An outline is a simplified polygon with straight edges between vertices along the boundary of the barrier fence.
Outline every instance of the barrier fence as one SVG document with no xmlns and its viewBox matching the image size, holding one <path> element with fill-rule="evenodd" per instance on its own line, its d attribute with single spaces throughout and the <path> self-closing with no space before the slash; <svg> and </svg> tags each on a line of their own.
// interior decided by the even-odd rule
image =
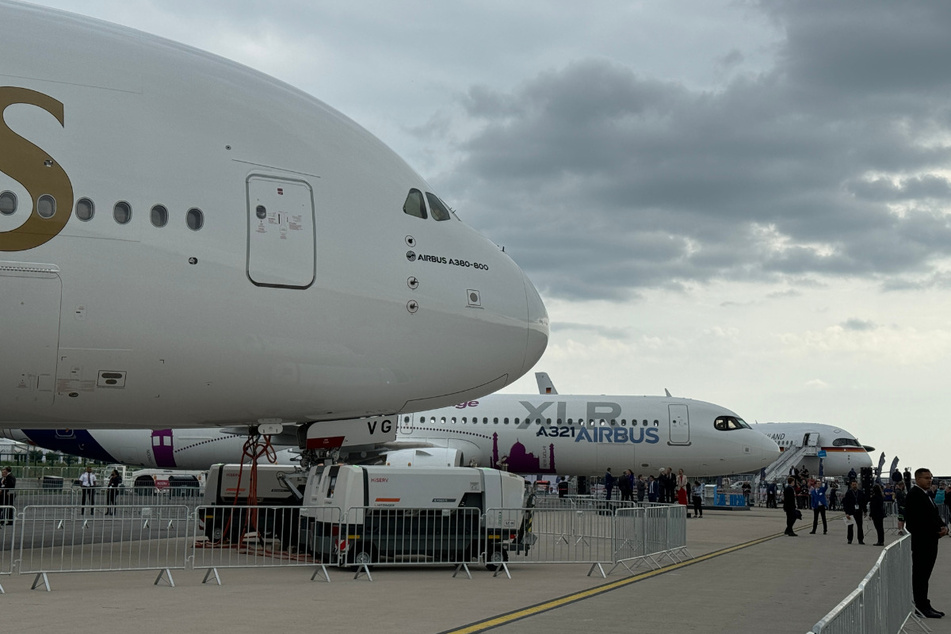
<svg viewBox="0 0 951 634">
<path fill-rule="evenodd" d="M 0 506 L 0 577 L 13 574 L 13 567 L 14 563 L 16 526 L 14 524 L 15 508 L 11 506 Z M 0 583 L 0 594 L 5 593 L 2 585 Z"/>
<path fill-rule="evenodd" d="M 316 545 L 323 536 L 311 523 L 301 523 L 302 506 L 201 506 L 196 509 L 189 558 L 194 569 L 207 569 L 203 584 L 213 577 L 220 586 L 221 581 L 218 569 L 228 568 L 314 566 L 318 567 L 329 582 L 326 565 L 337 563 L 336 557 L 321 558 Z M 321 510 L 328 519 L 332 518 L 334 538 L 339 531 L 341 513 L 339 508 L 322 507 Z M 326 534 L 330 538 L 329 526 Z"/>
<path fill-rule="evenodd" d="M 887 546 L 870 571 L 856 589 L 815 625 L 809 634 L 870 634 L 899 633 L 913 611 L 913 602 L 911 580 L 911 540 L 907 536 Z"/>
<path fill-rule="evenodd" d="M 161 571 L 156 583 L 166 574 L 170 585 L 174 585 L 170 570 L 185 569 L 190 512 L 186 506 L 167 506 L 148 508 L 129 506 L 116 507 L 115 515 L 83 514 L 83 509 L 72 506 L 48 506 L 25 507 L 14 525 L 17 538 L 17 569 L 20 574 L 37 574 L 32 587 L 37 588 L 40 582 L 49 590 L 48 573 L 153 570 Z"/>
<path fill-rule="evenodd" d="M 153 487 L 140 487 L 111 489 L 99 487 L 90 490 L 95 494 L 86 498 L 86 506 L 96 509 L 96 513 L 105 513 L 110 506 L 131 506 L 148 507 L 174 505 L 179 506 L 188 506 L 193 510 L 201 501 L 201 496 L 195 493 L 196 489 L 184 488 L 171 488 L 159 490 Z M 9 501 L 19 507 L 55 505 L 66 506 L 80 506 L 83 502 L 83 489 L 77 487 L 61 488 L 60 489 L 36 487 L 30 488 L 18 487 L 13 491 L 7 493 L 15 498 Z"/>
<path fill-rule="evenodd" d="M 455 566 L 454 576 L 476 562 L 511 578 L 509 564 L 587 563 L 606 577 L 603 564 L 627 567 L 642 561 L 656 567 L 665 556 L 675 562 L 686 553 L 686 508 L 678 505 L 641 507 L 596 505 L 574 500 L 560 508 L 487 509 L 467 508 L 445 509 L 354 507 L 343 513 L 339 507 L 263 506 L 194 506 L 190 504 L 125 504 L 84 506 L 69 492 L 58 492 L 73 501 L 67 504 L 26 505 L 17 513 L 14 507 L 0 507 L 0 512 L 11 512 L 12 525 L 0 524 L 0 575 L 35 574 L 33 589 L 41 585 L 50 591 L 48 573 L 159 570 L 156 585 L 164 578 L 173 586 L 172 570 L 206 569 L 205 583 L 213 577 L 220 584 L 219 569 L 262 567 L 312 567 L 328 582 L 327 566 L 350 567 L 371 580 L 370 566 Z M 30 492 L 25 498 L 34 501 L 46 494 Z"/>
</svg>

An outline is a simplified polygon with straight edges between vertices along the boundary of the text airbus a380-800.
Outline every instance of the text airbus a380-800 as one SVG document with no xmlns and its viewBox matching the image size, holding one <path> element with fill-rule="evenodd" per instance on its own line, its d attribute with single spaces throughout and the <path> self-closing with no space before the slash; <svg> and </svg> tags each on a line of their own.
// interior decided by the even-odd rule
<svg viewBox="0 0 951 634">
<path fill-rule="evenodd" d="M 329 106 L 276 80 L 223 59 L 143 33 L 57 11 L 0 1 L 5 46 L 0 70 L 0 426 L 21 428 L 82 427 L 98 428 L 245 425 L 249 423 L 341 419 L 447 405 L 495 391 L 520 377 L 541 357 L 548 340 L 548 314 L 534 287 L 506 254 L 457 218 L 426 182 L 377 139 Z"/>
</svg>

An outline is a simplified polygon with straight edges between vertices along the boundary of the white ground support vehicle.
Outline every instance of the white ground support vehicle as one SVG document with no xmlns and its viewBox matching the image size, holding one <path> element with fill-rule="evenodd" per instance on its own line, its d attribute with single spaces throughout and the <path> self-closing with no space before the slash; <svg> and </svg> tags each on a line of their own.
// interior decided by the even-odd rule
<svg viewBox="0 0 951 634">
<path fill-rule="evenodd" d="M 251 481 L 251 465 L 229 464 L 215 464 L 209 470 L 201 509 L 206 537 L 215 542 L 223 541 L 235 541 L 249 529 L 248 516 L 244 509 L 234 507 L 255 507 L 257 511 L 252 519 L 254 523 L 253 530 L 263 537 L 272 536 L 279 537 L 284 545 L 296 544 L 300 515 L 299 508 L 307 479 L 308 473 L 293 465 L 258 465 L 256 469 L 256 492 L 254 498 L 249 500 L 249 492 Z M 275 507 L 272 513 L 261 507 Z"/>
<path fill-rule="evenodd" d="M 531 533 L 531 513 L 486 513 L 490 510 L 531 508 L 534 496 L 521 476 L 493 469 L 458 467 L 405 467 L 334 465 L 312 467 L 305 492 L 301 514 L 301 546 L 326 560 L 344 554 L 344 561 L 351 564 L 417 562 L 469 562 L 479 557 L 483 537 L 487 563 L 491 565 L 507 560 L 509 550 L 527 551 L 534 537 Z"/>
</svg>

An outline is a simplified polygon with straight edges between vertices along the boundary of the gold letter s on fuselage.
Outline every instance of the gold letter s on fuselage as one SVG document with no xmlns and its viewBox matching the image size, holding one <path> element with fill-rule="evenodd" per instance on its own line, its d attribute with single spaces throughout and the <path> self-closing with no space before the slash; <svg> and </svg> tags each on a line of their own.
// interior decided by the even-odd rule
<svg viewBox="0 0 951 634">
<path fill-rule="evenodd" d="M 27 104 L 39 107 L 55 117 L 64 128 L 64 104 L 48 96 L 25 88 L 0 86 L 0 171 L 17 181 L 28 191 L 33 200 L 33 207 L 29 217 L 23 224 L 12 230 L 0 232 L 0 251 L 23 251 L 42 245 L 60 233 L 71 216 L 73 203 L 73 192 L 71 183 L 65 171 L 43 150 L 11 131 L 3 119 L 3 114 L 8 106 L 15 104 Z M 55 202 L 55 213 L 49 218 L 40 217 L 37 208 L 37 202 L 42 195 L 50 195 Z"/>
</svg>

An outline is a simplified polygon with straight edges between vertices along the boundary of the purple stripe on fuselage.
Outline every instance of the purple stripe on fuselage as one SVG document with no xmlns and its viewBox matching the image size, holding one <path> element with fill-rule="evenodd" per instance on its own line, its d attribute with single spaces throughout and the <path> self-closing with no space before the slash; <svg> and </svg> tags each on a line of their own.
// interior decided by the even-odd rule
<svg viewBox="0 0 951 634">
<path fill-rule="evenodd" d="M 44 430 L 26 429 L 21 430 L 33 443 L 42 448 L 74 455 L 107 463 L 119 462 L 105 450 L 92 436 L 87 430 Z"/>
</svg>

